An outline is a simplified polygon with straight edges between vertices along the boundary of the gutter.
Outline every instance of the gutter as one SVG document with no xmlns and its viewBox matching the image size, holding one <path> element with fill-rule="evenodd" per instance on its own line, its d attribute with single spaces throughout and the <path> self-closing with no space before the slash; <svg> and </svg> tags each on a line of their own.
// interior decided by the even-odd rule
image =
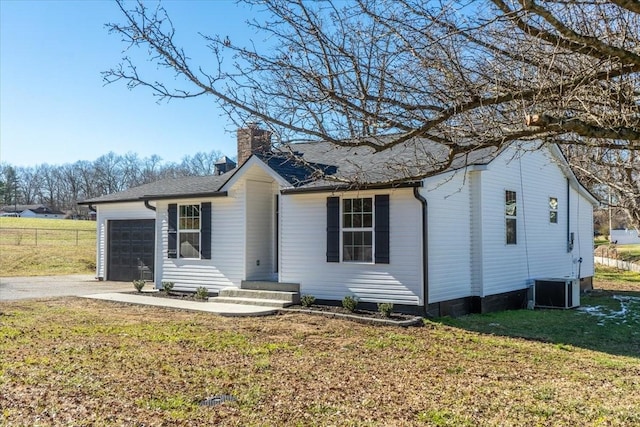
<svg viewBox="0 0 640 427">
<path fill-rule="evenodd" d="M 358 191 L 377 189 L 415 188 L 423 186 L 422 185 L 421 181 L 413 182 L 405 182 L 393 184 L 375 184 L 356 186 L 351 184 L 310 187 L 289 188 L 281 190 L 281 194 L 311 193 L 324 192 Z"/>
<path fill-rule="evenodd" d="M 574 246 L 572 237 L 571 228 L 571 200 L 570 202 L 571 190 L 570 181 L 568 177 L 566 181 L 567 183 L 567 220 L 566 224 L 567 242 L 567 252 L 572 252 Z"/>
<path fill-rule="evenodd" d="M 422 263 L 423 285 L 423 313 L 424 317 L 427 317 L 429 288 L 428 267 L 428 204 L 426 199 L 420 194 L 419 189 L 423 185 L 420 182 L 420 187 L 416 186 L 413 187 L 413 193 L 415 198 L 421 203 L 422 207 Z"/>
<path fill-rule="evenodd" d="M 224 197 L 228 196 L 228 191 L 216 191 L 214 192 L 205 192 L 189 194 L 179 194 L 159 195 L 155 196 L 151 195 L 147 195 L 139 197 L 100 201 L 102 200 L 93 200 L 77 202 L 78 205 L 88 205 L 116 203 L 139 202 L 141 201 L 146 202 L 158 200 L 175 200 L 210 197 Z"/>
<path fill-rule="evenodd" d="M 217 197 L 228 197 L 228 191 L 217 191 L 215 192 L 204 192 L 200 193 L 171 195 L 171 194 L 166 195 L 150 196 L 144 196 L 140 197 L 140 200 L 150 201 L 159 200 L 168 200 L 175 199 L 173 200 L 188 199 L 196 198 Z"/>
</svg>

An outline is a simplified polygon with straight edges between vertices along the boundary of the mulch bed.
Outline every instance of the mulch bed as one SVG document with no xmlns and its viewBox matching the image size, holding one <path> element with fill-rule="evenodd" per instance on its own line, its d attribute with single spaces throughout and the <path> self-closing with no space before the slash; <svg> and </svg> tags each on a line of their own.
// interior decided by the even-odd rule
<svg viewBox="0 0 640 427">
<path fill-rule="evenodd" d="M 352 312 L 341 306 L 324 305 L 316 304 L 306 307 L 299 304 L 289 306 L 281 311 L 298 311 L 313 314 L 320 314 L 329 317 L 335 317 L 348 319 L 370 323 L 382 323 L 397 324 L 403 326 L 408 326 L 417 324 L 421 324 L 421 318 L 415 315 L 393 312 L 388 317 L 378 311 L 361 309 L 357 309 Z M 140 293 L 134 290 L 128 293 L 161 298 L 167 298 L 191 301 L 205 302 L 208 300 L 203 300 L 196 298 L 194 293 L 154 291 L 144 291 Z M 209 297 L 208 302 L 215 302 L 215 297 Z"/>
<path fill-rule="evenodd" d="M 352 312 L 341 306 L 322 305 L 314 304 L 308 307 L 300 305 L 293 305 L 286 308 L 292 309 L 316 311 L 324 313 L 328 313 L 349 315 L 362 316 L 370 318 L 395 320 L 398 321 L 414 319 L 417 316 L 413 315 L 393 312 L 388 317 L 377 311 L 370 310 L 358 309 Z"/>
</svg>

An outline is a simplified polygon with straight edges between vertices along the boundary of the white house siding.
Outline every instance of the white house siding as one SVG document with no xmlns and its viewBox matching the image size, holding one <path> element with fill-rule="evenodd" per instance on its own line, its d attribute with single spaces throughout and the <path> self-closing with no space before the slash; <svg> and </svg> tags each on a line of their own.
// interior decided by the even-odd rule
<svg viewBox="0 0 640 427">
<path fill-rule="evenodd" d="M 594 245 L 593 238 L 594 234 L 593 211 L 591 203 L 577 191 L 573 187 L 571 191 L 572 207 L 572 211 L 575 216 L 572 220 L 573 231 L 577 232 L 574 242 L 573 258 L 576 262 L 574 269 L 576 278 L 579 272 L 580 278 L 591 277 L 594 275 Z M 576 263 L 579 259 L 583 261 L 579 264 Z"/>
<path fill-rule="evenodd" d="M 429 303 L 444 301 L 471 296 L 471 251 L 472 245 L 471 226 L 470 181 L 474 177 L 461 171 L 428 178 L 424 180 L 424 186 L 420 191 L 427 201 L 428 205 L 428 261 Z"/>
<path fill-rule="evenodd" d="M 273 221 L 273 202 L 277 189 L 273 183 L 274 179 L 258 166 L 252 166 L 229 188 L 227 197 L 220 197 L 174 201 L 164 201 L 158 205 L 157 235 L 162 236 L 156 249 L 156 265 L 162 265 L 162 270 L 156 272 L 156 286 L 161 287 L 161 281 L 172 281 L 177 290 L 193 291 L 202 285 L 212 292 L 216 292 L 225 287 L 239 287 L 243 279 L 271 278 L 274 264 Z M 212 202 L 212 255 L 210 260 L 167 258 L 168 234 L 167 210 L 169 203 L 187 204 L 192 203 L 201 203 L 208 201 Z M 260 259 L 260 266 L 255 262 Z"/>
<path fill-rule="evenodd" d="M 246 185 L 247 189 L 246 194 L 247 219 L 246 234 L 246 280 L 266 280 L 273 279 L 275 271 L 274 262 L 274 202 L 275 196 L 272 183 L 252 180 L 247 180 Z"/>
<path fill-rule="evenodd" d="M 309 294 L 321 299 L 337 300 L 349 295 L 354 295 L 364 302 L 391 302 L 395 304 L 421 305 L 423 300 L 422 289 L 421 234 L 422 208 L 420 202 L 414 197 L 411 189 L 398 189 L 393 191 L 387 190 L 338 193 L 290 194 L 281 196 L 281 250 L 280 281 L 300 283 L 302 294 Z M 390 264 L 350 263 L 326 263 L 326 200 L 328 196 L 361 197 L 372 197 L 378 194 L 390 194 Z"/>
<path fill-rule="evenodd" d="M 482 252 L 483 260 L 481 297 L 526 288 L 534 278 L 571 276 L 574 272 L 573 254 L 567 251 L 567 180 L 554 157 L 545 149 L 526 152 L 521 155 L 527 158 L 519 158 L 510 148 L 489 164 L 486 171 L 481 172 L 483 209 L 482 216 Z M 517 244 L 507 246 L 505 236 L 505 190 L 515 191 L 517 195 Z M 555 225 L 549 221 L 549 197 L 556 197 L 558 201 L 558 221 Z M 576 222 L 572 220 L 572 230 L 578 234 Z M 574 205 L 577 196 L 572 195 L 572 210 L 576 209 Z M 584 203 L 585 212 L 591 210 L 590 204 Z M 592 234 L 586 234 L 586 238 L 590 238 Z"/>
<path fill-rule="evenodd" d="M 161 287 L 162 280 L 173 282 L 176 290 L 194 291 L 199 287 L 204 286 L 211 292 L 216 292 L 222 288 L 232 286 L 239 287 L 244 274 L 244 187 L 230 191 L 228 197 L 219 197 L 187 200 L 158 202 L 157 206 L 158 218 L 156 222 L 156 235 L 162 238 L 157 240 L 156 255 L 156 268 L 156 286 Z M 212 202 L 212 232 L 211 259 L 184 259 L 167 257 L 168 237 L 168 203 L 174 203 L 183 204 L 208 202 Z"/>
<path fill-rule="evenodd" d="M 482 207 L 483 193 L 481 174 L 480 170 L 468 172 L 468 178 L 470 189 L 471 232 L 471 296 L 478 296 L 482 295 L 483 279 L 484 254 L 482 249 L 483 237 L 483 226 L 482 228 L 483 219 L 482 215 L 483 211 Z"/>
<path fill-rule="evenodd" d="M 98 205 L 96 221 L 97 231 L 97 251 L 96 276 L 100 278 L 107 278 L 107 273 L 106 269 L 107 261 L 107 250 L 108 244 L 107 239 L 108 225 L 108 221 L 115 220 L 155 219 L 155 212 L 145 207 L 143 202 L 127 202 L 125 203 L 116 203 L 102 204 Z"/>
</svg>

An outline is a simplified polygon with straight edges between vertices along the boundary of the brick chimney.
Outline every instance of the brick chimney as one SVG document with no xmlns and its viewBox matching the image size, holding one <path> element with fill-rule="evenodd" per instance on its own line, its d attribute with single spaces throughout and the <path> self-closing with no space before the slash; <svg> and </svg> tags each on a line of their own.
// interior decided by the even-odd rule
<svg viewBox="0 0 640 427">
<path fill-rule="evenodd" d="M 238 152 L 237 157 L 237 163 L 240 167 L 253 153 L 266 153 L 270 152 L 271 146 L 271 132 L 265 129 L 261 129 L 257 123 L 250 123 L 247 127 L 238 129 L 237 132 L 237 148 Z"/>
</svg>

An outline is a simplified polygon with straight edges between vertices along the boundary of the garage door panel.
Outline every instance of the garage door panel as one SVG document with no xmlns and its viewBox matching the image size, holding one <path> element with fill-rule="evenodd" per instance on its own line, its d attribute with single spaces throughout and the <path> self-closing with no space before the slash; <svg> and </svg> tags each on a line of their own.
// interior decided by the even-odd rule
<svg viewBox="0 0 640 427">
<path fill-rule="evenodd" d="M 108 267 L 107 274 L 108 280 L 121 281 L 131 281 L 143 278 L 149 280 L 153 280 L 154 262 L 155 228 L 155 220 L 109 220 Z"/>
</svg>

